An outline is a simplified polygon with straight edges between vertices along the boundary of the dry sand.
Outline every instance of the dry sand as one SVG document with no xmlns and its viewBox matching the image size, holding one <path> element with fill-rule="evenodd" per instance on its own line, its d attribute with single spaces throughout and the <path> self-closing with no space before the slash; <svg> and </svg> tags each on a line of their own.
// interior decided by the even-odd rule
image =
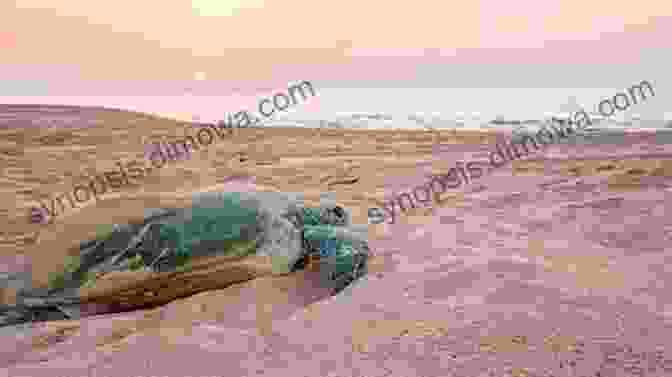
<svg viewBox="0 0 672 377">
<path fill-rule="evenodd" d="M 36 283 L 44 282 L 49 271 L 58 269 L 69 249 L 77 245 L 82 238 L 94 235 L 99 224 L 122 223 L 142 218 L 145 208 L 180 206 L 188 203 L 192 192 L 220 189 L 231 176 L 253 178 L 258 190 L 304 193 L 307 203 L 318 203 L 321 194 L 332 192 L 337 200 L 353 210 L 353 222 L 367 224 L 366 209 L 382 198 L 385 180 L 388 175 L 407 175 L 415 170 L 415 161 L 430 158 L 438 134 L 407 131 L 381 131 L 284 128 L 237 129 L 232 137 L 217 142 L 195 153 L 190 160 L 170 162 L 143 179 L 142 184 L 109 191 L 99 202 L 93 200 L 80 204 L 78 209 L 68 208 L 49 225 L 29 224 L 29 208 L 39 205 L 38 198 L 48 205 L 49 199 L 71 190 L 76 184 L 88 184 L 90 175 L 117 170 L 116 161 L 144 160 L 145 143 L 163 140 L 174 140 L 185 135 L 194 135 L 198 128 L 182 123 L 129 113 L 124 117 L 114 112 L 84 110 L 80 118 L 97 118 L 98 126 L 83 128 L 74 127 L 47 129 L 34 127 L 0 130 L 4 145 L 0 147 L 2 162 L 2 203 L 3 231 L 0 235 L 0 258 L 21 254 L 42 261 L 33 270 Z M 476 132 L 453 137 L 453 130 L 441 133 L 441 142 L 487 142 L 488 137 Z"/>
<path fill-rule="evenodd" d="M 579 375 L 637 374 L 636 367 L 660 376 L 672 373 L 668 339 L 672 334 L 667 314 L 672 306 L 666 287 L 669 273 L 665 268 L 672 238 L 672 155 L 668 146 L 656 144 L 655 135 L 626 135 L 622 144 L 591 146 L 559 145 L 502 168 L 472 184 L 442 195 L 439 206 L 415 209 L 400 216 L 397 225 L 370 225 L 369 236 L 375 256 L 369 277 L 342 295 L 328 299 L 315 283 L 312 269 L 292 276 L 261 277 L 223 289 L 208 291 L 154 309 L 47 324 L 27 340 L 8 341 L 0 348 L 1 363 L 14 375 L 194 376 L 235 375 L 377 376 L 520 375 L 565 375 L 570 368 Z M 1 256 L 11 263 L 20 254 L 32 266 L 35 282 L 41 284 L 83 237 L 94 234 L 98 223 L 125 222 L 143 216 L 143 209 L 188 204 L 190 193 L 218 186 L 232 176 L 252 176 L 256 189 L 304 193 L 308 203 L 317 203 L 321 193 L 333 192 L 337 201 L 352 210 L 354 223 L 367 224 L 366 209 L 398 191 L 425 182 L 427 173 L 446 172 L 456 160 L 483 159 L 492 148 L 495 135 L 478 132 L 423 133 L 418 131 L 270 129 L 237 130 L 231 140 L 218 142 L 189 160 L 169 164 L 137 187 L 126 187 L 99 203 L 59 216 L 51 226 L 27 224 L 26 215 L 35 198 L 68 191 L 83 172 L 113 170 L 115 160 L 143 158 L 143 144 L 161 136 L 182 136 L 183 126 L 171 121 L 100 112 L 82 115 L 102 120 L 96 128 L 2 130 L 4 232 Z"/>
</svg>

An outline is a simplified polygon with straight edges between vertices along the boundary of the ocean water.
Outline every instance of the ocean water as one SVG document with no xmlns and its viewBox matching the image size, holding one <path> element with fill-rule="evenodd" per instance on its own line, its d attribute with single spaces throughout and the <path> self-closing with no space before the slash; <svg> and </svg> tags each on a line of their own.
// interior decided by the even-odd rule
<svg viewBox="0 0 672 377">
<path fill-rule="evenodd" d="M 551 117 L 564 118 L 581 108 L 591 115 L 594 129 L 661 129 L 672 126 L 672 112 L 661 111 L 661 93 L 632 105 L 625 111 L 617 111 L 607 119 L 599 114 L 597 106 L 602 100 L 611 98 L 624 90 L 617 88 L 550 88 L 546 89 L 528 88 L 322 88 L 315 81 L 313 85 L 316 94 L 261 122 L 264 127 L 301 127 L 397 129 L 455 128 L 474 129 L 534 129 Z M 214 122 L 225 119 L 227 114 L 245 110 L 256 114 L 258 101 L 287 90 L 281 89 L 244 95 L 236 94 L 225 96 L 201 95 L 189 93 L 183 95 L 161 96 L 27 96 L 2 97 L 2 104 L 25 104 L 95 106 L 137 111 L 183 121 Z M 81 125 L 77 114 L 69 111 L 54 111 L 52 123 L 58 126 Z M 19 122 L 23 114 L 8 110 L 0 103 L 0 125 Z M 41 126 L 41 122 L 25 119 L 21 122 L 26 126 Z"/>
</svg>

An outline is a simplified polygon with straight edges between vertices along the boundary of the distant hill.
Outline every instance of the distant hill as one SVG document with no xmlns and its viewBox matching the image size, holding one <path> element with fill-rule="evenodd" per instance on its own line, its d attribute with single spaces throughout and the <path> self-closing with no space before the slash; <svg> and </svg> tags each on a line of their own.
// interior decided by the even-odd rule
<svg viewBox="0 0 672 377">
<path fill-rule="evenodd" d="M 184 124 L 190 122 L 183 122 L 146 113 L 128 110 L 100 107 L 88 107 L 64 105 L 18 104 L 0 104 L 0 128 L 38 127 L 43 128 L 52 127 L 75 128 L 94 127 L 104 123 L 108 125 L 116 120 L 126 123 L 157 121 L 166 122 L 166 121 Z"/>
</svg>

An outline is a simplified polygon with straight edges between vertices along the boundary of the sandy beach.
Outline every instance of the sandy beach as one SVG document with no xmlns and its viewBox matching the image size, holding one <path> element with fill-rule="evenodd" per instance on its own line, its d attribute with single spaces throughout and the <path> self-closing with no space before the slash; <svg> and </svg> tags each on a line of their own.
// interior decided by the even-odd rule
<svg viewBox="0 0 672 377">
<path fill-rule="evenodd" d="M 660 142 L 656 133 L 624 133 L 622 143 L 555 145 L 498 169 L 478 181 L 441 195 L 439 204 L 407 211 L 393 224 L 368 225 L 367 209 L 399 192 L 426 182 L 428 174 L 445 173 L 457 160 L 485 160 L 501 133 L 446 130 L 437 131 L 274 128 L 237 129 L 234 135 L 193 154 L 190 160 L 171 162 L 136 185 L 116 189 L 98 201 L 65 212 L 48 225 L 28 224 L 28 213 L 37 201 L 67 191 L 90 175 L 115 168 L 115 162 L 143 158 L 147 143 L 193 134 L 196 129 L 184 123 L 127 112 L 78 109 L 76 121 L 96 120 L 96 126 L 83 128 L 0 128 L 1 203 L 0 266 L 4 272 L 31 271 L 35 286 L 44 285 L 50 272 L 58 271 L 80 241 L 93 236 L 100 224 L 125 223 L 143 217 L 144 209 L 188 205 L 192 192 L 213 190 L 290 192 L 303 194 L 307 204 L 316 204 L 326 194 L 351 211 L 353 223 L 367 226 L 374 259 L 368 276 L 333 298 L 311 285 L 312 271 L 281 277 L 261 277 L 222 289 L 211 290 L 152 309 L 39 324 L 29 334 L 1 340 L 0 367 L 13 376 L 213 376 L 224 375 L 387 376 L 505 376 L 589 375 L 637 375 L 636 367 L 658 376 L 672 375 L 670 311 L 672 301 L 665 289 L 669 276 L 665 267 L 672 237 L 672 147 Z M 46 112 L 33 107 L 35 122 L 46 121 Z M 11 301 L 11 287 L 3 290 L 3 301 Z"/>
</svg>

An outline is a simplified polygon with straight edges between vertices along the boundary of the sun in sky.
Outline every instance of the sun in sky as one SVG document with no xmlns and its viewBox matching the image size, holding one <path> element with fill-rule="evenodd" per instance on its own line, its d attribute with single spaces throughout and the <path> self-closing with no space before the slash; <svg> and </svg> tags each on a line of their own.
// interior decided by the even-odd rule
<svg viewBox="0 0 672 377">
<path fill-rule="evenodd" d="M 239 9 L 250 8 L 264 8 L 264 0 L 191 0 L 192 8 L 199 16 L 232 16 L 236 14 Z"/>
</svg>

